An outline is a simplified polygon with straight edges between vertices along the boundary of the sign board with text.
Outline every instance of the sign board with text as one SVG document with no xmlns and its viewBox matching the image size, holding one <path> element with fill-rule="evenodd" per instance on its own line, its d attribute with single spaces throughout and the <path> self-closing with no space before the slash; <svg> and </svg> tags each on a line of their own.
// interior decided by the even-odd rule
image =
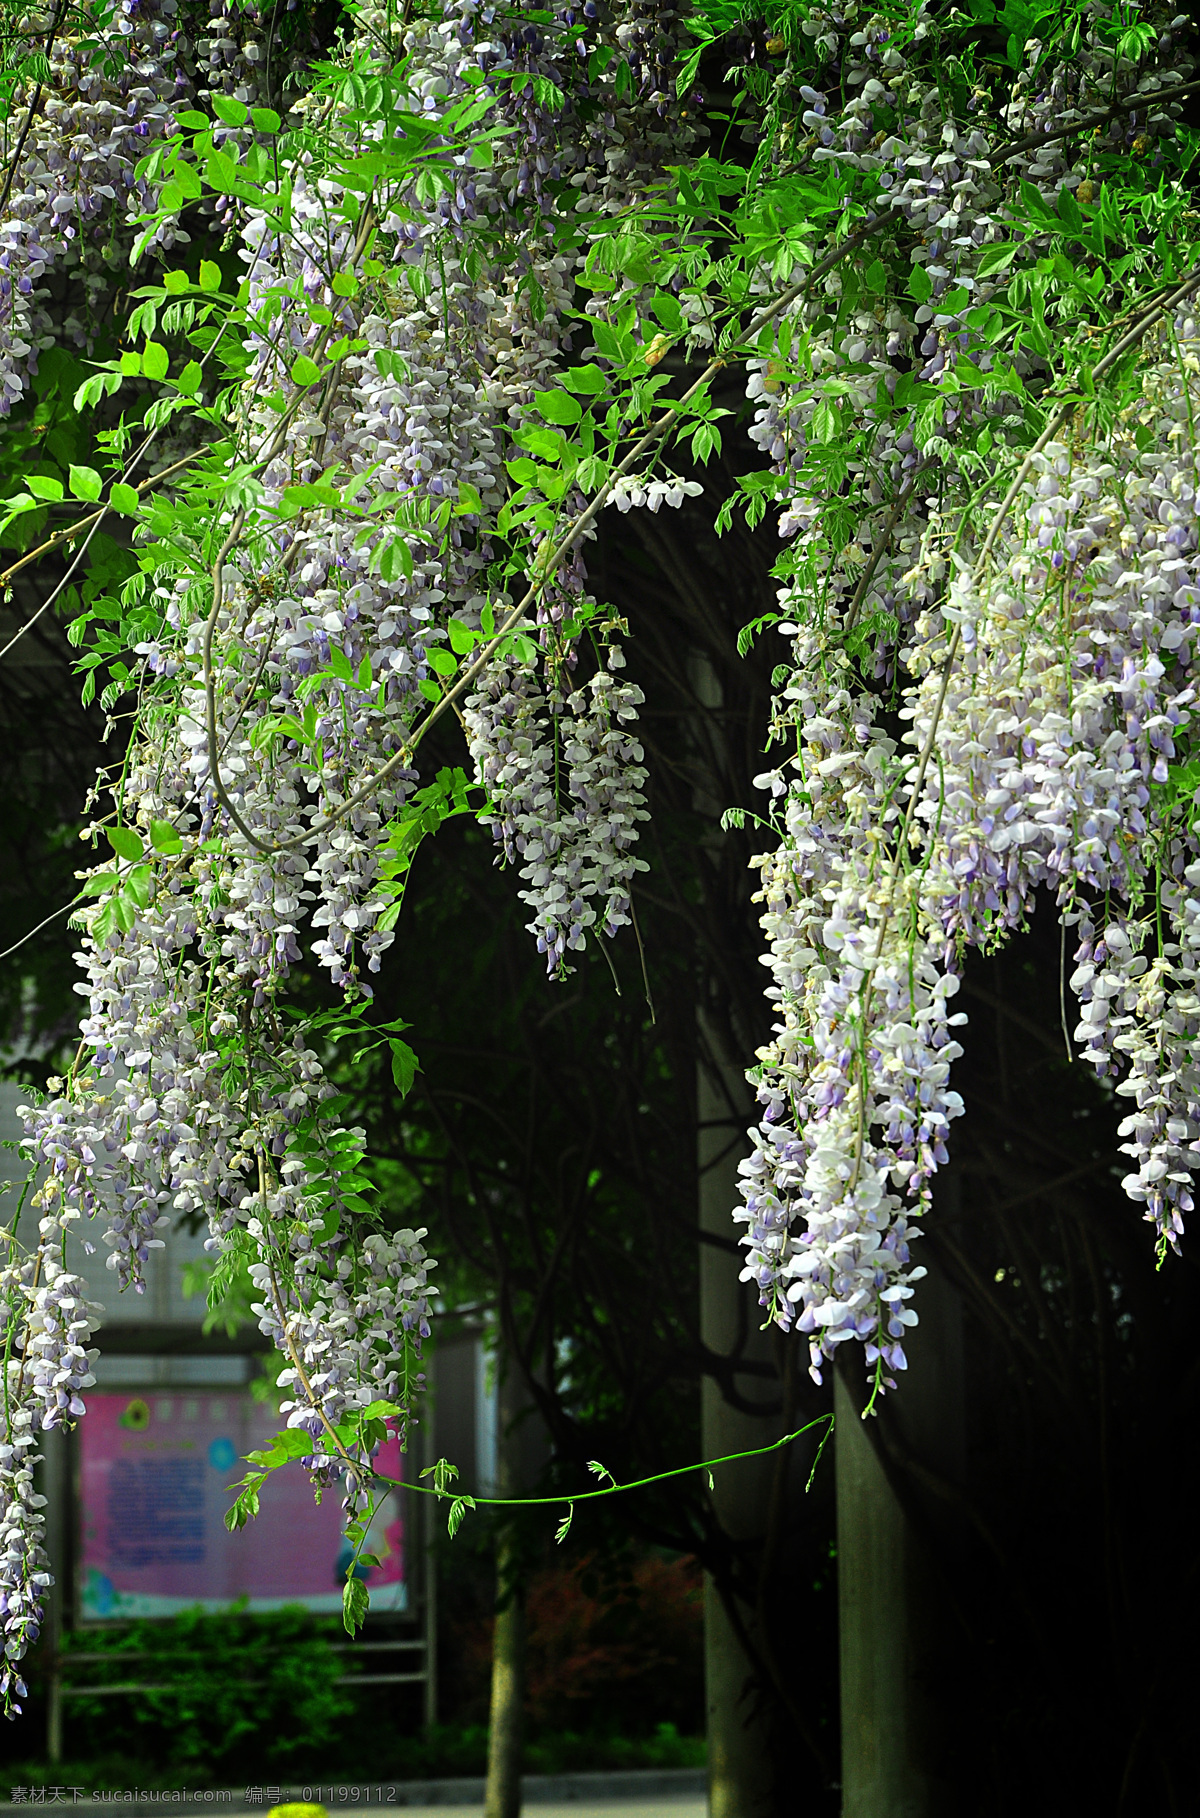
<svg viewBox="0 0 1200 1818">
<path fill-rule="evenodd" d="M 169 1616 L 188 1608 L 221 1609 L 242 1598 L 251 1613 L 298 1604 L 313 1612 L 339 1612 L 351 1551 L 342 1538 L 341 1494 L 330 1490 L 317 1507 L 304 1465 L 295 1460 L 270 1475 L 262 1490 L 259 1516 L 234 1534 L 223 1525 L 233 1483 L 244 1474 L 246 1452 L 267 1447 L 281 1423 L 277 1412 L 245 1392 L 173 1389 L 135 1394 L 92 1391 L 79 1429 L 81 1506 L 78 1593 L 80 1620 L 98 1622 Z M 361 1573 L 370 1589 L 373 1613 L 407 1609 L 400 1497 L 391 1491 L 377 1512 L 364 1550 L 381 1563 Z M 392 1438 L 379 1453 L 376 1467 L 389 1478 L 401 1478 L 399 1442 Z"/>
</svg>

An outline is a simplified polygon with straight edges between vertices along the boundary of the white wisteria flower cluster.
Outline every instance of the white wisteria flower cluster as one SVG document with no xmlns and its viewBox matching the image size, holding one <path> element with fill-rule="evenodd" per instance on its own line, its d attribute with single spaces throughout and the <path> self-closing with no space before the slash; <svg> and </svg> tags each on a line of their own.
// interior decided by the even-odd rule
<svg viewBox="0 0 1200 1818">
<path fill-rule="evenodd" d="M 379 186 L 367 203 L 307 150 L 288 172 L 287 219 L 218 191 L 205 206 L 233 233 L 245 273 L 247 375 L 227 402 L 251 486 L 217 508 L 211 567 L 149 552 L 140 596 L 156 605 L 161 629 L 142 643 L 143 703 L 119 790 L 118 865 L 83 875 L 97 902 L 81 919 L 82 1043 L 66 1081 L 23 1113 L 40 1239 L 27 1255 L 13 1238 L 0 1301 L 8 1326 L 8 1454 L 0 1473 L 8 1712 L 23 1694 L 16 1665 L 36 1633 L 47 1574 L 32 1472 L 38 1431 L 83 1415 L 95 1308 L 62 1259 L 68 1229 L 103 1252 L 116 1289 L 143 1290 L 147 1260 L 179 1217 L 206 1224 L 216 1288 L 247 1274 L 260 1328 L 279 1347 L 287 1424 L 307 1440 L 314 1485 L 342 1478 L 351 1518 L 367 1506 L 371 1454 L 354 1422 L 380 1409 L 404 1429 L 419 1392 L 432 1289 L 424 1230 L 385 1231 L 364 1192 L 362 1129 L 344 1124 L 322 1065 L 322 1035 L 288 1005 L 289 981 L 307 946 L 354 1012 L 396 933 L 395 835 L 420 779 L 410 741 L 452 668 L 451 639 L 477 640 L 512 607 L 512 591 L 492 573 L 495 526 L 512 489 L 506 465 L 570 341 L 571 275 L 582 255 L 561 251 L 560 178 L 573 216 L 624 208 L 672 142 L 661 21 L 640 3 L 628 9 L 636 81 L 617 103 L 613 75 L 588 71 L 598 32 L 594 5 L 552 33 L 481 0 L 454 0 L 392 33 L 412 102 L 442 153 L 435 182 L 414 174 Z M 588 593 L 580 538 L 548 572 L 531 634 L 488 656 L 464 708 L 470 747 L 502 852 L 518 863 L 538 942 L 555 973 L 591 934 L 609 937 L 628 921 L 645 774 L 636 726 L 641 691 L 625 677 L 617 632 Z M 119 130 L 147 139 L 171 130 L 171 103 L 217 105 L 215 144 L 253 146 L 235 111 L 271 99 L 263 17 L 215 0 L 172 89 L 173 0 L 122 0 L 142 57 Z M 85 152 L 70 203 L 53 209 L 58 258 L 81 220 L 102 212 L 113 231 L 153 210 L 158 192 L 115 138 L 103 169 Z M 33 203 L 21 205 L 29 283 L 8 259 L 15 384 L 30 370 L 37 308 Z M 437 138 L 439 120 L 484 91 L 506 127 L 494 159 Z M 348 57 L 374 50 L 397 21 L 366 10 Z M 382 123 L 357 120 L 350 155 L 389 150 Z M 20 174 L 32 186 L 54 142 L 40 126 Z M 102 98 L 86 123 L 116 117 Z M 94 186 L 116 160 L 121 183 Z"/>
<path fill-rule="evenodd" d="M 1164 243 L 1188 221 L 1177 130 L 1191 69 L 1170 10 L 1130 27 L 1088 0 L 1061 55 L 1031 39 L 1017 75 L 978 81 L 942 48 L 964 19 L 914 4 L 886 20 L 852 1 L 788 18 L 762 54 L 784 59 L 748 114 L 744 166 L 705 146 L 688 15 L 654 0 L 362 7 L 300 98 L 306 23 L 281 48 L 275 13 L 234 0 L 119 0 L 107 59 L 70 34 L 49 48 L 50 83 L 27 91 L 0 237 L 0 409 L 11 409 L 55 335 L 89 349 L 100 295 L 137 247 L 140 278 L 197 227 L 242 267 L 240 288 L 210 260 L 139 288 L 127 348 L 81 389 L 161 386 L 145 419 L 173 442 L 138 492 L 125 468 L 101 508 L 127 514 L 139 567 L 109 614 L 136 627 L 130 739 L 102 832 L 116 856 L 81 876 L 81 1046 L 63 1081 L 24 1114 L 37 1242 L 10 1231 L 0 1297 L 7 1349 L 0 1576 L 10 1713 L 48 1579 L 33 1474 L 38 1432 L 81 1417 L 96 1309 L 66 1260 L 68 1232 L 135 1293 L 172 1219 L 206 1226 L 217 1294 L 249 1281 L 261 1330 L 278 1346 L 289 1436 L 319 1487 L 339 1481 L 358 1538 L 381 1421 L 414 1418 L 432 1289 L 425 1230 L 383 1228 L 357 1127 L 326 1077 L 327 1042 L 359 1029 L 396 927 L 414 843 L 468 800 L 509 867 L 551 977 L 632 922 L 646 790 L 640 689 L 624 670 L 632 602 L 597 600 L 585 557 L 600 511 L 680 509 L 710 490 L 684 468 L 720 446 L 717 374 L 742 358 L 757 471 L 738 482 L 754 511 L 774 504 L 785 549 L 776 633 L 785 637 L 763 784 L 775 843 L 758 860 L 773 1030 L 752 1071 L 760 1113 L 742 1169 L 745 1272 L 774 1320 L 805 1335 L 814 1375 L 854 1339 L 879 1389 L 894 1384 L 916 1316 L 913 1242 L 962 1106 L 952 1084 L 964 950 L 1006 938 L 1048 889 L 1075 935 L 1080 1053 L 1127 1098 L 1128 1187 L 1167 1248 L 1179 1240 L 1200 1147 L 1200 854 L 1189 778 L 1197 632 L 1197 275 L 1151 265 L 1149 225 L 1114 200 L 1130 160 L 1159 171 Z M 425 731 L 459 717 L 472 774 L 421 771 Z M 302 1016 L 291 999 L 307 949 L 336 995 L 337 1010 Z M 47 278 L 56 266 L 84 300 L 56 324 Z M 1120 240 L 1120 314 L 1106 316 L 1107 247 Z M 74 468 L 71 496 L 92 505 L 101 476 Z M 168 341 L 204 353 L 174 373 Z"/>
<path fill-rule="evenodd" d="M 925 14 L 901 44 L 891 23 L 844 9 L 827 21 L 852 98 L 837 111 L 826 92 L 805 88 L 808 162 L 836 161 L 868 176 L 865 260 L 902 247 L 913 275 L 891 304 L 854 303 L 843 267 L 788 307 L 786 342 L 803 360 L 765 354 L 751 364 L 752 435 L 773 463 L 793 578 L 780 594 L 781 631 L 791 642 L 772 732 L 787 754 L 763 779 L 780 843 L 757 860 L 775 1028 L 751 1075 L 762 1111 L 742 1173 L 745 1270 L 774 1321 L 807 1333 L 815 1378 L 846 1340 L 862 1340 L 876 1390 L 893 1384 L 913 1324 L 911 1246 L 962 1102 L 948 1084 L 963 1015 L 950 1013 L 967 946 L 988 948 L 1021 926 L 1043 889 L 1077 938 L 1080 1053 L 1134 1105 L 1121 1130 L 1134 1165 L 1124 1184 L 1166 1246 L 1177 1246 L 1200 1157 L 1197 847 L 1191 789 L 1174 787 L 1172 764 L 1188 757 L 1196 699 L 1198 330 L 1187 280 L 1165 309 L 1130 311 L 1132 376 L 1116 407 L 1056 407 L 1053 386 L 1062 376 L 1045 337 L 994 338 L 987 305 L 1038 258 L 1055 223 L 1086 233 L 1104 155 L 1127 147 L 1146 157 L 1171 145 L 1182 106 L 1170 96 L 1191 74 L 1173 39 L 1186 20 L 1164 17 L 1152 45 L 1122 54 L 1096 5 L 1074 58 L 1047 67 L 1036 44 L 998 123 L 954 112 L 951 89 L 919 71 Z M 851 534 L 813 482 L 829 469 L 831 399 L 842 397 L 865 432 L 838 478 L 858 506 Z M 1025 397 L 1047 394 L 1050 425 L 1028 454 L 1020 434 Z"/>
</svg>

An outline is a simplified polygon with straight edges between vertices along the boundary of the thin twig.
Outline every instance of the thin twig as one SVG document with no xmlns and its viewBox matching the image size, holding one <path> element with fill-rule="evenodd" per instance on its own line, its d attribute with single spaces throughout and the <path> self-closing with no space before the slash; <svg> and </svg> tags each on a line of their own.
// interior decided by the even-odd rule
<svg viewBox="0 0 1200 1818">
<path fill-rule="evenodd" d="M 889 546 L 892 533 L 917 483 L 921 470 L 920 464 L 896 498 L 882 527 L 878 541 L 848 607 L 842 630 L 844 636 L 852 629 L 864 599 L 880 563 Z"/>
<path fill-rule="evenodd" d="M 238 829 L 249 840 L 254 838 L 230 800 L 221 778 L 219 746 L 216 723 L 216 693 L 212 667 L 212 642 L 224 595 L 224 568 L 226 558 L 239 539 L 245 522 L 245 511 L 239 507 L 228 533 L 217 553 L 212 566 L 212 600 L 202 639 L 202 659 L 206 704 L 206 724 L 212 784 L 218 800 Z"/>
<path fill-rule="evenodd" d="M 0 573 L 0 587 L 6 587 L 15 575 L 39 557 L 86 530 L 88 534 L 81 549 L 77 551 L 64 574 L 41 605 L 0 650 L 0 661 L 38 621 L 65 589 L 79 565 L 98 527 L 111 508 L 111 503 L 105 500 L 93 513 L 56 533 Z M 208 451 L 204 444 L 135 486 L 139 496 L 201 458 Z M 140 463 L 165 424 L 165 420 L 149 431 L 122 470 L 120 483 L 128 484 Z M 227 317 L 209 348 L 204 352 L 199 363 L 201 372 L 215 353 L 228 325 Z"/>
<path fill-rule="evenodd" d="M 0 573 L 0 587 L 5 586 L 16 574 L 36 560 L 86 530 L 88 534 L 82 549 L 77 551 L 65 574 L 42 604 L 0 650 L 0 661 L 29 632 L 60 595 L 69 582 L 101 522 L 112 507 L 106 503 L 93 513 L 58 532 Z M 140 495 L 196 461 L 205 450 L 201 449 L 186 456 L 139 484 L 136 489 Z"/>
<path fill-rule="evenodd" d="M 6 172 L 3 188 L 0 192 L 0 217 L 7 205 L 17 169 L 43 93 L 43 84 L 39 81 L 35 87 L 18 141 Z M 62 22 L 68 0 L 59 0 L 44 47 L 48 63 L 53 52 L 53 45 Z"/>
<path fill-rule="evenodd" d="M 1133 111 L 1195 92 L 1200 89 L 1200 78 L 1187 83 L 1178 83 L 1168 88 L 1141 94 L 1135 93 L 1099 112 L 1054 131 L 1040 131 L 1001 150 L 988 161 L 992 168 L 1025 153 L 1062 139 L 1080 134 L 1106 123 L 1119 113 Z"/>
</svg>

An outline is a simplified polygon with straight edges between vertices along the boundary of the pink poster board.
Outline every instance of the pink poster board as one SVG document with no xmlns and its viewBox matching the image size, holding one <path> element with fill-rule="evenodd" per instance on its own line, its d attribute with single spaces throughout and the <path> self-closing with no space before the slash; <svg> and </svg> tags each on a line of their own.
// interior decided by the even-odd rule
<svg viewBox="0 0 1200 1818">
<path fill-rule="evenodd" d="M 246 1452 L 267 1446 L 282 1423 L 276 1411 L 243 1392 L 162 1390 L 139 1393 L 90 1393 L 80 1426 L 81 1478 L 80 1618 L 86 1622 L 169 1616 L 188 1608 L 220 1609 L 243 1597 L 252 1612 L 299 1604 L 313 1612 L 339 1612 L 350 1553 L 341 1536 L 341 1495 L 331 1490 L 317 1507 L 303 1466 L 295 1460 L 273 1473 L 262 1489 L 260 1515 L 235 1534 L 224 1528 L 224 1516 L 233 1499 L 229 1487 L 244 1474 Z M 407 1605 L 399 1491 L 389 1493 L 376 1513 L 366 1548 L 382 1562 L 365 1573 L 373 1611 L 402 1611 Z M 377 1455 L 380 1473 L 398 1480 L 402 1474 L 398 1440 L 390 1439 Z"/>
</svg>

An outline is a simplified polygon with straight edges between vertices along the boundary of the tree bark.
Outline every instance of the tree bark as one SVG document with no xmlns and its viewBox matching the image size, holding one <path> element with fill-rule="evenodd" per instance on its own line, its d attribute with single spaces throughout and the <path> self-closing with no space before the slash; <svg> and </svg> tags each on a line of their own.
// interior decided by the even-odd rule
<svg viewBox="0 0 1200 1818">
<path fill-rule="evenodd" d="M 524 1589 L 510 1535 L 503 1536 L 497 1548 L 497 1606 L 494 1624 L 485 1818 L 518 1818 L 521 1810 L 521 1778 L 524 1718 L 526 1622 Z"/>
<path fill-rule="evenodd" d="M 765 1818 L 774 1804 L 771 1740 L 764 1687 L 759 1686 L 738 1627 L 753 1646 L 758 1639 L 758 1615 L 747 1601 L 733 1597 L 733 1615 L 711 1577 L 705 1579 L 705 1664 L 710 1818 Z M 701 1064 L 698 1079 L 700 1229 L 727 1241 L 732 1233 L 731 1213 L 737 1202 L 737 1163 L 744 1151 L 746 1085 L 739 1065 L 715 1068 Z M 770 1363 L 771 1348 L 753 1292 L 738 1280 L 739 1260 L 726 1249 L 701 1242 L 701 1338 L 707 1348 L 722 1357 Z M 760 1457 L 721 1467 L 714 1473 L 713 1506 L 721 1528 L 733 1543 L 761 1543 L 766 1530 L 774 1460 Z M 773 1408 L 761 1416 L 730 1405 L 717 1381 L 706 1375 L 702 1385 L 702 1440 L 705 1457 L 718 1457 L 766 1444 L 779 1435 L 779 1417 Z M 763 1395 L 762 1378 L 735 1378 L 748 1400 Z"/>
<path fill-rule="evenodd" d="M 493 1638 L 485 1818 L 520 1818 L 524 1722 L 526 1642 L 525 1588 L 523 1562 L 515 1528 L 510 1524 L 501 1529 L 496 1548 L 496 1601 Z M 505 1498 L 524 1494 L 528 1478 L 526 1462 L 530 1449 L 529 1402 L 517 1373 L 498 1350 L 497 1465 L 495 1495 Z"/>
<path fill-rule="evenodd" d="M 745 1153 L 752 1098 L 745 1076 L 747 1043 L 738 1039 L 736 1008 L 708 955 L 697 1017 L 697 1146 L 700 1246 L 700 1334 L 703 1347 L 723 1368 L 720 1380 L 706 1369 L 701 1385 L 701 1434 L 705 1458 L 726 1456 L 769 1443 L 781 1431 L 775 1404 L 762 1416 L 730 1402 L 729 1390 L 742 1401 L 775 1400 L 761 1375 L 739 1376 L 739 1363 L 772 1365 L 772 1352 L 752 1287 L 739 1281 L 741 1265 L 732 1213 L 739 1200 L 737 1163 Z M 759 1683 L 751 1653 L 758 1639 L 758 1616 L 754 1605 L 705 1576 L 705 1669 L 709 1818 L 766 1818 L 774 1806 L 768 1689 Z M 725 1466 L 714 1472 L 713 1512 L 733 1551 L 759 1549 L 767 1529 L 772 1460 L 763 1457 Z M 695 727 L 693 804 L 708 822 L 715 843 L 722 805 L 722 752 L 712 744 L 711 727 Z M 722 679 L 706 654 L 696 649 L 688 666 L 697 701 L 717 716 L 723 707 Z"/>
<path fill-rule="evenodd" d="M 948 1501 L 930 1503 L 922 1490 L 922 1478 L 960 1484 L 964 1462 L 962 1311 L 958 1295 L 941 1272 L 932 1266 L 920 1293 L 920 1323 L 906 1346 L 910 1367 L 880 1409 L 876 1432 L 860 1417 L 865 1399 L 860 1356 L 835 1372 L 837 1530 L 843 1818 L 939 1818 L 958 1809 L 944 1766 L 948 1749 L 941 1734 L 935 1685 L 950 1661 L 967 1670 L 946 1579 L 946 1566 L 956 1547 L 956 1522 Z M 949 1180 L 939 1194 L 940 1202 L 958 1183 Z"/>
</svg>

